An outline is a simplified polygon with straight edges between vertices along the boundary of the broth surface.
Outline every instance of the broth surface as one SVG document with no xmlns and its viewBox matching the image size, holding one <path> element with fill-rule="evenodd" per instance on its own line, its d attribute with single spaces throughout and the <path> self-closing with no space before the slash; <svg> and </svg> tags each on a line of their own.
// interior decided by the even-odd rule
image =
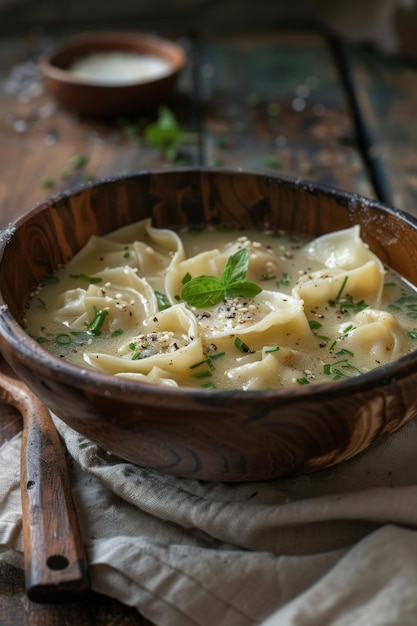
<svg viewBox="0 0 417 626">
<path fill-rule="evenodd" d="M 146 220 L 101 238 L 95 237 L 68 265 L 45 279 L 28 304 L 26 330 L 47 349 L 72 363 L 152 384 L 201 387 L 209 389 L 263 389 L 302 385 L 356 376 L 396 359 L 416 348 L 417 334 L 417 292 L 391 269 L 384 266 L 362 241 L 358 226 L 320 237 L 312 241 L 283 233 L 213 230 L 185 230 L 180 232 L 156 229 Z"/>
</svg>

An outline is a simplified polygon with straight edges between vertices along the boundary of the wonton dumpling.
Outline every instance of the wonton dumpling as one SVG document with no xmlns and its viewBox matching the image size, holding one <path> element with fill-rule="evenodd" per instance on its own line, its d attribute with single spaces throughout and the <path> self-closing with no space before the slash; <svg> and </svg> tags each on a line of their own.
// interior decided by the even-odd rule
<svg viewBox="0 0 417 626">
<path fill-rule="evenodd" d="M 292 296 L 301 298 L 304 302 L 305 311 L 309 311 L 334 299 L 339 295 L 345 282 L 340 299 L 348 295 L 352 297 L 354 301 L 364 300 L 366 303 L 374 305 L 380 303 L 384 282 L 385 271 L 381 268 L 379 264 L 371 260 L 359 267 L 349 270 L 340 269 L 315 271 L 299 278 L 292 291 Z"/>
<path fill-rule="evenodd" d="M 98 284 L 90 284 L 85 296 L 85 304 L 87 312 L 91 311 L 95 306 L 97 310 L 106 309 L 108 313 L 105 324 L 111 333 L 120 328 L 127 329 L 138 326 L 147 317 L 158 312 L 158 306 L 155 293 L 146 280 L 139 278 L 135 270 L 127 266 L 108 270 L 102 274 L 98 273 L 97 277 L 103 276 L 103 282 Z"/>
<path fill-rule="evenodd" d="M 271 343 L 283 345 L 301 344 L 306 346 L 312 339 L 312 334 L 307 319 L 304 314 L 303 303 L 300 299 L 283 293 L 264 290 L 254 298 L 230 298 L 207 310 L 196 312 L 199 328 L 207 341 L 215 344 L 221 349 L 227 349 L 234 343 L 236 336 L 240 337 L 253 350 L 258 350 Z"/>
<path fill-rule="evenodd" d="M 322 364 L 321 360 L 310 353 L 288 348 L 281 348 L 270 353 L 271 348 L 265 347 L 262 352 L 262 358 L 255 362 L 244 363 L 228 370 L 225 373 L 228 380 L 245 390 L 253 390 L 269 388 L 276 388 L 280 386 L 290 386 L 298 383 L 297 379 L 303 378 L 309 375 L 312 359 L 318 360 Z"/>
<path fill-rule="evenodd" d="M 73 259 L 71 264 L 73 273 L 84 272 L 87 258 L 88 260 L 89 274 L 95 274 L 105 268 L 109 268 L 128 265 L 137 269 L 139 276 L 146 278 L 153 288 L 162 291 L 164 287 L 164 273 L 172 265 L 182 261 L 185 257 L 184 247 L 180 238 L 174 231 L 166 229 L 157 229 L 152 226 L 149 218 L 133 225 L 126 226 L 104 237 L 92 236 L 86 245 Z"/>
<path fill-rule="evenodd" d="M 94 352 L 85 352 L 84 357 L 85 361 L 94 367 L 113 374 L 125 372 L 138 372 L 146 375 L 156 366 L 170 373 L 183 374 L 188 374 L 190 366 L 204 358 L 201 338 L 199 336 L 195 316 L 182 304 L 178 304 L 156 314 L 144 321 L 137 335 L 129 337 L 118 349 L 118 356 Z"/>
<path fill-rule="evenodd" d="M 356 225 L 350 228 L 338 231 L 318 237 L 304 247 L 304 249 L 311 258 L 320 262 L 326 267 L 330 269 L 342 269 L 347 270 L 357 268 L 367 263 L 372 260 L 379 265 L 381 272 L 383 271 L 383 265 L 379 258 L 375 255 L 363 241 L 360 235 L 360 226 Z"/>
<path fill-rule="evenodd" d="M 111 332 L 118 329 L 138 325 L 142 320 L 158 311 L 158 305 L 154 292 L 145 280 L 140 279 L 132 268 L 126 266 L 107 270 L 102 273 L 97 273 L 93 278 L 102 279 L 99 283 L 90 284 L 86 290 L 81 288 L 66 291 L 61 297 L 62 306 L 55 310 L 50 310 L 49 314 L 56 320 L 73 330 L 86 331 L 86 325 L 94 316 L 94 307 L 99 311 L 105 309 L 108 313 L 103 327 Z"/>
<path fill-rule="evenodd" d="M 48 312 L 53 319 L 65 325 L 67 328 L 77 330 L 85 330 L 85 325 L 88 321 L 88 316 L 85 305 L 85 301 L 86 289 L 78 288 L 68 290 L 61 294 L 57 301 L 58 307 L 60 308 Z"/>
<path fill-rule="evenodd" d="M 354 354 L 358 361 L 367 362 L 369 367 L 375 367 L 375 360 L 379 364 L 387 363 L 403 354 L 406 343 L 404 332 L 395 317 L 389 312 L 372 309 L 366 309 L 356 314 L 352 321 L 353 329 L 345 331 L 352 325 L 343 324 L 339 326 L 338 331 L 339 338 L 335 349 L 346 348 Z"/>
</svg>

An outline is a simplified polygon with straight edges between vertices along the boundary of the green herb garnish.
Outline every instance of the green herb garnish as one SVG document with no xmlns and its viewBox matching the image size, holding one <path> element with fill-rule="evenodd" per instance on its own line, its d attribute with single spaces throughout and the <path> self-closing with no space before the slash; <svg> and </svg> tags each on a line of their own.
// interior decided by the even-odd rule
<svg viewBox="0 0 417 626">
<path fill-rule="evenodd" d="M 73 156 L 70 162 L 70 165 L 72 169 L 77 169 L 82 167 L 87 164 L 88 160 L 87 156 L 83 154 Z"/>
<path fill-rule="evenodd" d="M 160 311 L 164 310 L 171 307 L 170 303 L 166 295 L 156 290 L 154 291 L 157 300 L 159 312 Z"/>
<path fill-rule="evenodd" d="M 193 375 L 194 377 L 199 379 L 204 378 L 210 377 L 212 376 L 212 372 L 209 370 L 204 370 L 202 371 L 197 373 Z"/>
<path fill-rule="evenodd" d="M 180 145 L 183 140 L 183 133 L 172 111 L 168 108 L 164 106 L 160 106 L 158 110 L 158 119 L 153 123 L 147 125 L 145 129 L 145 139 L 152 147 L 160 149 L 164 158 L 171 162 L 176 160 L 179 150 Z"/>
<path fill-rule="evenodd" d="M 286 286 L 290 285 L 290 278 L 288 273 L 284 272 L 279 280 L 276 281 L 276 283 L 277 287 L 282 286 Z"/>
<path fill-rule="evenodd" d="M 83 273 L 79 273 L 81 274 L 74 275 L 70 275 L 71 278 L 78 279 L 85 281 L 91 284 L 96 284 L 102 282 L 102 278 L 98 277 L 93 277 Z"/>
<path fill-rule="evenodd" d="M 99 310 L 93 305 L 94 316 L 92 321 L 86 325 L 88 332 L 89 332 L 95 335 L 100 335 L 103 324 L 107 315 L 107 311 L 103 309 Z"/>
<path fill-rule="evenodd" d="M 235 347 L 240 351 L 244 353 L 251 353 L 253 352 L 246 343 L 242 341 L 239 337 L 236 337 L 235 341 L 234 342 Z"/>
<path fill-rule="evenodd" d="M 227 297 L 253 297 L 260 293 L 262 290 L 258 285 L 246 279 L 245 278 L 249 265 L 249 252 L 246 248 L 242 248 L 228 258 L 226 265 L 220 277 L 204 275 L 189 279 L 183 286 L 181 292 L 181 298 L 190 305 L 199 308 L 211 307 L 217 304 Z"/>
<path fill-rule="evenodd" d="M 62 346 L 71 344 L 72 341 L 71 336 L 65 333 L 61 333 L 56 336 L 55 341 L 57 344 Z"/>
<path fill-rule="evenodd" d="M 344 313 L 348 310 L 352 311 L 356 313 L 362 311 L 370 306 L 363 300 L 357 301 L 359 302 L 354 302 L 352 296 L 349 294 L 343 295 L 348 279 L 348 276 L 345 276 L 341 286 L 335 298 L 328 301 L 331 306 L 341 306 L 341 312 Z"/>
</svg>

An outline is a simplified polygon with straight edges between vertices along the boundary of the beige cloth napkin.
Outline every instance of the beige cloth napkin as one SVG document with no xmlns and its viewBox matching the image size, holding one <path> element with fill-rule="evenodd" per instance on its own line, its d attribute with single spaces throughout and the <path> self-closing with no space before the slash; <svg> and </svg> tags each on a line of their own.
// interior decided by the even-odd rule
<svg viewBox="0 0 417 626">
<path fill-rule="evenodd" d="M 93 589 L 135 607 L 158 626 L 358 626 L 415 626 L 417 622 L 417 420 L 409 423 L 384 443 L 348 462 L 311 475 L 266 482 L 230 485 L 180 479 L 137 467 L 110 455 L 79 435 L 55 418 L 56 425 L 68 449 L 74 495 L 90 566 Z M 0 557 L 21 564 L 22 539 L 19 482 L 19 457 L 20 439 L 20 435 L 0 448 Z"/>
</svg>

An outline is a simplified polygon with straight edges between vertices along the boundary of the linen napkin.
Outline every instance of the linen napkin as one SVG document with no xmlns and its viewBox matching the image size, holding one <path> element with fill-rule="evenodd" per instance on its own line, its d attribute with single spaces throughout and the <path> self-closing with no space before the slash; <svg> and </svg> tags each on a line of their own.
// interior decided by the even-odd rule
<svg viewBox="0 0 417 626">
<path fill-rule="evenodd" d="M 343 464 L 309 475 L 257 483 L 219 484 L 173 477 L 139 467 L 113 456 L 80 435 L 54 416 L 55 424 L 67 447 L 75 502 L 89 562 L 93 589 L 134 607 L 158 626 L 358 626 L 416 625 L 417 621 L 417 420 L 412 421 L 380 445 Z M 0 557 L 16 565 L 22 562 L 21 508 L 19 487 L 20 435 L 0 448 Z"/>
</svg>

